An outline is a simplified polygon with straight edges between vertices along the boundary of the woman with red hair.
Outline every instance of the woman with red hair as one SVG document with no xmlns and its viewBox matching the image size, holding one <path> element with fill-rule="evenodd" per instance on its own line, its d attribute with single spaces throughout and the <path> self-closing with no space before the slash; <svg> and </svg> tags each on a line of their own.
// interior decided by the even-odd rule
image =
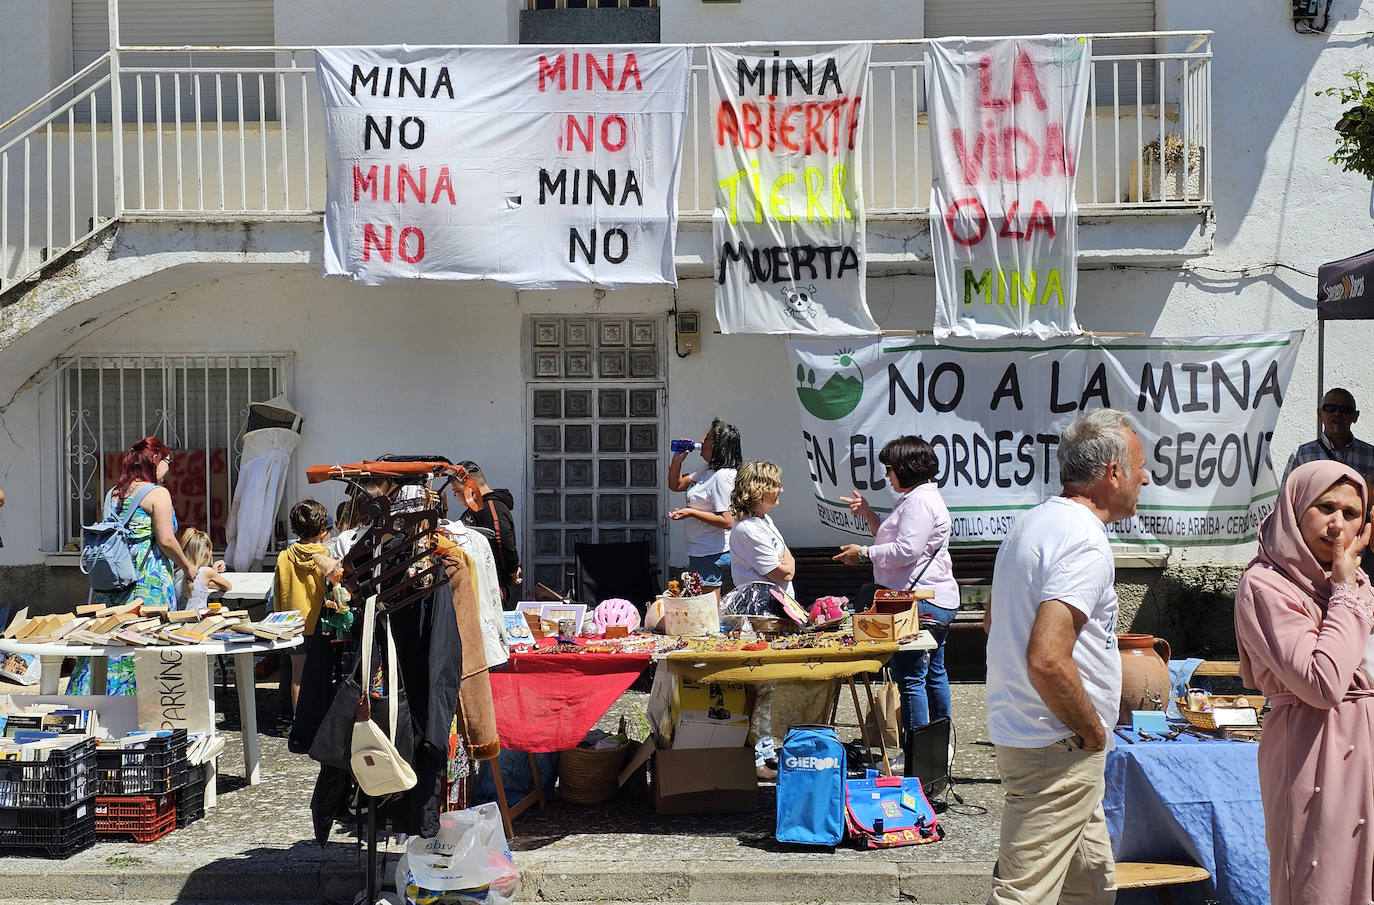
<svg viewBox="0 0 1374 905">
<path fill-rule="evenodd" d="M 137 441 L 123 456 L 120 479 L 104 497 L 102 517 L 120 517 L 135 509 L 129 519 L 130 549 L 138 576 L 134 586 L 119 592 L 94 592 L 92 602 L 108 605 L 124 605 L 138 598 L 146 605 L 162 605 L 175 610 L 177 601 L 174 573 L 178 568 L 193 576 L 196 572 L 177 539 L 177 521 L 170 493 L 162 484 L 171 468 L 173 460 L 172 451 L 156 437 L 146 437 Z M 130 693 L 133 687 L 132 658 L 110 658 L 108 694 Z M 68 688 L 68 693 L 84 693 L 90 677 L 84 663 L 79 662 Z"/>
</svg>

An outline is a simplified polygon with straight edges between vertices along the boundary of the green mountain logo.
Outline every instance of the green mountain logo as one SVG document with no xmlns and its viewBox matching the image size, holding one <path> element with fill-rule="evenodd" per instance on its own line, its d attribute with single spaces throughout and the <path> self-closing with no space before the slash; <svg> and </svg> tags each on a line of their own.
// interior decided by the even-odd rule
<svg viewBox="0 0 1374 905">
<path fill-rule="evenodd" d="M 853 349 L 841 349 L 834 360 L 838 368 L 816 389 L 817 376 L 814 369 L 808 369 L 802 364 L 798 364 L 796 374 L 798 385 L 796 391 L 800 401 L 805 410 L 819 419 L 831 421 L 845 417 L 857 408 L 863 393 L 863 376 L 852 356 Z M 845 373 L 850 370 L 858 376 Z"/>
</svg>

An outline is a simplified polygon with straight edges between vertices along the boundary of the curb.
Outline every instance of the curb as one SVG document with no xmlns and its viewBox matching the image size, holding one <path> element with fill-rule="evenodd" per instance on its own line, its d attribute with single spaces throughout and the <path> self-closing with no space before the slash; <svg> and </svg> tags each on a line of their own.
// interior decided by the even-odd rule
<svg viewBox="0 0 1374 905">
<path fill-rule="evenodd" d="M 991 862 L 920 863 L 883 861 L 878 851 L 870 864 L 819 867 L 812 858 L 700 863 L 668 861 L 628 864 L 622 861 L 580 862 L 574 871 L 555 863 L 563 859 L 517 852 L 522 874 L 519 901 L 573 902 L 897 902 L 984 903 L 991 888 Z M 318 901 L 351 902 L 359 884 L 352 856 L 347 861 L 215 864 L 188 870 L 99 870 L 66 872 L 42 869 L 43 861 L 10 862 L 0 869 L 0 899 L 45 899 L 59 891 L 65 901 Z"/>
</svg>

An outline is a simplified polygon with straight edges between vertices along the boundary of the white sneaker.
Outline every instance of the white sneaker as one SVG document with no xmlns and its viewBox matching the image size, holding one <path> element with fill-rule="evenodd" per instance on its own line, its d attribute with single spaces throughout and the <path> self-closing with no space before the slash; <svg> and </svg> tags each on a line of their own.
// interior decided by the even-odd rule
<svg viewBox="0 0 1374 905">
<path fill-rule="evenodd" d="M 904 770 L 904 751 L 900 751 L 894 756 L 889 756 L 888 760 L 892 771 L 893 775 L 901 775 Z"/>
</svg>

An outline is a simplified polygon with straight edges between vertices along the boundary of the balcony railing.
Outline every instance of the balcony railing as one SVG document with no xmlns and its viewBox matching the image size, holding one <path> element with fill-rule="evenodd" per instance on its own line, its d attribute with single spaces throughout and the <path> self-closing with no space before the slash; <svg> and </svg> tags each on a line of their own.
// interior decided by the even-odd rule
<svg viewBox="0 0 1374 905">
<path fill-rule="evenodd" d="M 253 219 L 320 214 L 325 198 L 322 127 L 311 47 L 121 47 L 101 57 L 0 127 L 0 291 L 40 273 L 44 266 L 125 215 L 224 216 Z M 1211 143 L 1211 31 L 1093 35 L 1092 83 L 1077 171 L 1077 196 L 1082 210 L 1188 208 L 1211 204 L 1210 171 L 1204 156 Z M 864 168 L 868 218 L 908 219 L 924 215 L 929 197 L 929 134 L 924 108 L 923 40 L 876 42 L 867 93 Z M 679 209 L 684 220 L 707 218 L 714 205 L 708 75 L 703 47 L 693 63 Z M 1113 53 L 1113 45 L 1152 38 L 1154 53 Z M 789 52 L 808 51 L 804 45 L 779 44 Z"/>
</svg>

